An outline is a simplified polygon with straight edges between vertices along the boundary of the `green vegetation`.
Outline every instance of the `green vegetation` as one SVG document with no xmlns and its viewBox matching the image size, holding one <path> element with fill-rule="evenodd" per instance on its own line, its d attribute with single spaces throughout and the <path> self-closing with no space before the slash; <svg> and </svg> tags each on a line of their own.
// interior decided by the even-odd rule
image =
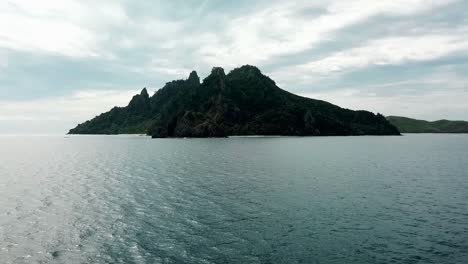
<svg viewBox="0 0 468 264">
<path fill-rule="evenodd" d="M 231 135 L 284 135 L 313 136 L 348 135 L 399 135 L 399 131 L 381 115 L 365 111 L 351 111 L 323 101 L 301 97 L 278 88 L 274 81 L 262 74 L 258 68 L 248 65 L 235 69 L 226 75 L 222 68 L 214 68 L 209 76 L 201 82 L 196 72 L 192 72 L 187 80 L 171 81 L 149 98 L 146 88 L 133 98 L 127 107 L 115 108 L 70 130 L 69 134 L 100 134 L 145 133 L 154 137 L 223 137 Z"/>
<path fill-rule="evenodd" d="M 402 133 L 468 133 L 468 122 L 464 121 L 456 121 L 442 120 L 430 122 L 430 121 L 421 120 L 413 119 L 405 117 L 393 116 L 387 117 L 388 121 L 398 128 Z"/>
</svg>

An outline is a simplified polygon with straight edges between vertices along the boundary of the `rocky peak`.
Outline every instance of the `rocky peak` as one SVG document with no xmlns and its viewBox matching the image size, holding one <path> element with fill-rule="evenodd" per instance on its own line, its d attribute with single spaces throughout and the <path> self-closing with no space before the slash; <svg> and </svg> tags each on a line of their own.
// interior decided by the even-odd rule
<svg viewBox="0 0 468 264">
<path fill-rule="evenodd" d="M 221 77 L 225 77 L 225 73 L 223 68 L 219 67 L 213 67 L 211 73 L 211 75 Z"/>
<path fill-rule="evenodd" d="M 247 73 L 254 74 L 262 74 L 260 70 L 256 67 L 251 65 L 246 65 L 242 66 L 238 69 L 240 70 Z"/>
<path fill-rule="evenodd" d="M 266 86 L 271 87 L 276 87 L 276 83 L 267 76 L 262 73 L 257 67 L 250 65 L 245 65 L 238 68 L 233 69 L 228 75 L 228 79 L 233 80 L 243 80 L 247 79 L 260 81 L 264 83 Z"/>
<path fill-rule="evenodd" d="M 253 78 L 251 77 L 256 78 L 264 77 L 264 76 L 258 68 L 254 66 L 250 65 L 245 65 L 231 71 L 229 74 L 229 76 L 233 77 L 232 76 L 240 78 L 246 78 L 244 77 Z"/>
<path fill-rule="evenodd" d="M 188 79 L 186 80 L 189 82 L 193 84 L 199 85 L 200 83 L 200 79 L 196 71 L 192 71 L 190 74 Z"/>
<path fill-rule="evenodd" d="M 128 106 L 128 109 L 132 111 L 146 111 L 149 107 L 149 95 L 146 88 L 143 88 L 141 92 L 133 97 L 130 102 Z"/>
<path fill-rule="evenodd" d="M 213 67 L 211 73 L 208 78 L 212 80 L 211 81 L 213 86 L 211 87 L 215 87 L 220 91 L 226 92 L 230 89 L 227 88 L 226 81 L 226 76 L 223 68 L 219 67 Z"/>
<path fill-rule="evenodd" d="M 140 93 L 140 96 L 143 96 L 145 98 L 149 98 L 149 96 L 146 86 L 145 89 L 144 87 Z"/>
</svg>

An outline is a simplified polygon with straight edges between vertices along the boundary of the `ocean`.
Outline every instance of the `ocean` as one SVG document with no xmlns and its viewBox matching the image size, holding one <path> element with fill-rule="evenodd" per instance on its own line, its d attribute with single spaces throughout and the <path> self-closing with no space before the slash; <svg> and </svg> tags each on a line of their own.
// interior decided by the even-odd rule
<svg viewBox="0 0 468 264">
<path fill-rule="evenodd" d="M 402 136 L 322 137 L 241 137 L 210 139 L 154 139 L 144 136 L 0 136 L 0 263 L 279 263 L 468 263 L 468 135 L 431 134 L 409 135 Z"/>
</svg>

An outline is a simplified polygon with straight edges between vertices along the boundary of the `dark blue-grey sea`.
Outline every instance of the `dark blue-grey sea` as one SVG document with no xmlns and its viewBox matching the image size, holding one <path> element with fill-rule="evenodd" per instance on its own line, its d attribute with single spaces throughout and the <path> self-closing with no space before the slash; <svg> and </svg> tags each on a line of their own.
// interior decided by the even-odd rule
<svg viewBox="0 0 468 264">
<path fill-rule="evenodd" d="M 385 137 L 238 137 L 216 139 L 154 139 L 142 136 L 0 136 L 0 263 L 244 263 L 360 263 L 468 263 L 468 135 L 429 134 L 409 135 Z"/>
</svg>

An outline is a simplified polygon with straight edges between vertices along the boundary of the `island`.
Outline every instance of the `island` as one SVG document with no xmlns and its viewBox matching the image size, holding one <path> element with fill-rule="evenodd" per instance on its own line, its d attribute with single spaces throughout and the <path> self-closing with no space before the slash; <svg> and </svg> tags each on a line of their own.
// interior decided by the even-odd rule
<svg viewBox="0 0 468 264">
<path fill-rule="evenodd" d="M 452 121 L 448 120 L 428 121 L 409 118 L 405 117 L 397 116 L 387 116 L 388 121 L 398 128 L 401 133 L 468 133 L 468 121 Z"/>
<path fill-rule="evenodd" d="M 312 136 L 386 135 L 400 135 L 400 131 L 382 115 L 366 111 L 356 111 L 345 109 L 327 102 L 298 96 L 279 88 L 274 81 L 264 74 L 255 66 L 245 65 L 226 74 L 222 68 L 214 67 L 209 75 L 202 82 L 194 70 L 187 79 L 171 81 L 150 97 L 146 88 L 139 94 L 134 96 L 126 107 L 115 107 L 109 111 L 81 124 L 70 130 L 68 134 L 146 134 L 155 138 L 178 137 L 219 137 L 253 135 Z"/>
</svg>

